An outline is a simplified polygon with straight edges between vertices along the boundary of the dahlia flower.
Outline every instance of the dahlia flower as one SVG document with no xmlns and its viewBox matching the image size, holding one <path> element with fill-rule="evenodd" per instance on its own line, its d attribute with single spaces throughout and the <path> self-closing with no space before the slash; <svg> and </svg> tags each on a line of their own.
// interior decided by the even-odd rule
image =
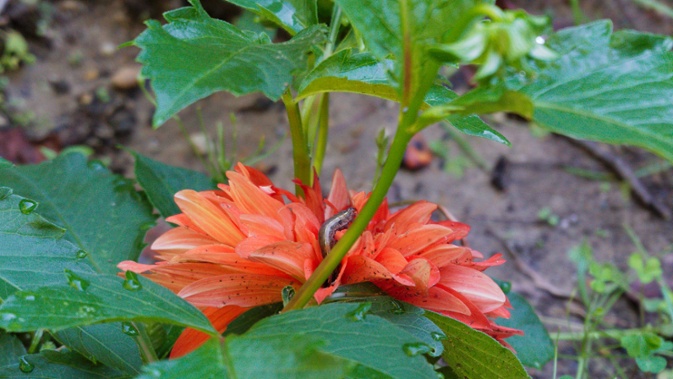
<svg viewBox="0 0 673 379">
<path fill-rule="evenodd" d="M 301 198 L 275 186 L 264 174 L 250 167 L 239 164 L 227 174 L 229 185 L 219 184 L 219 190 L 198 192 L 191 190 L 182 190 L 175 195 L 175 200 L 182 212 L 166 219 L 177 226 L 159 237 L 150 247 L 156 252 L 157 263 L 149 265 L 128 261 L 120 262 L 118 268 L 139 273 L 169 289 L 204 312 L 216 329 L 223 333 L 229 323 L 250 308 L 282 301 L 281 290 L 288 286 L 298 289 L 311 275 L 323 258 L 318 236 L 322 223 L 345 208 L 353 207 L 358 211 L 365 205 L 369 195 L 363 192 L 349 192 L 341 172 L 336 171 L 328 197 L 323 197 L 318 180 L 312 188 L 298 182 L 306 196 Z M 504 339 L 521 331 L 499 326 L 491 320 L 497 317 L 509 317 L 507 298 L 498 285 L 482 272 L 488 267 L 505 263 L 500 254 L 478 261 L 483 255 L 467 247 L 451 244 L 467 235 L 470 226 L 452 221 L 433 222 L 430 217 L 437 205 L 421 201 L 391 214 L 386 201 L 379 209 L 364 232 L 343 260 L 335 279 L 314 294 L 315 302 L 320 303 L 340 285 L 370 281 L 392 297 L 456 319 L 490 335 L 505 345 Z M 197 348 L 209 337 L 205 334 L 188 328 L 179 337 L 171 353 L 171 358 L 181 356 Z M 345 231 L 339 231 L 335 237 L 338 241 Z"/>
</svg>

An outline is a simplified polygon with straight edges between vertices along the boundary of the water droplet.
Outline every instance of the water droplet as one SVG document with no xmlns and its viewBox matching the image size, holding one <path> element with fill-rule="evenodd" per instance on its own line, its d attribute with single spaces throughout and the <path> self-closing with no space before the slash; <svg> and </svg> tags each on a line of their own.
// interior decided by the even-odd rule
<svg viewBox="0 0 673 379">
<path fill-rule="evenodd" d="M 37 208 L 38 204 L 38 203 L 32 200 L 28 199 L 22 199 L 19 203 L 19 209 L 23 214 L 27 215 L 31 213 Z"/>
<path fill-rule="evenodd" d="M 26 356 L 22 356 L 19 360 L 19 368 L 21 372 L 25 373 L 29 373 L 33 371 L 34 367 L 35 366 L 24 357 Z"/>
<path fill-rule="evenodd" d="M 393 300 L 390 302 L 391 308 L 389 311 L 390 313 L 397 314 L 402 314 L 406 313 L 406 311 L 403 305 L 403 304 L 396 300 Z"/>
<path fill-rule="evenodd" d="M 123 284 L 123 288 L 130 291 L 137 291 L 141 289 L 142 289 L 142 285 L 139 280 L 136 273 L 135 273 L 131 271 L 126 271 L 125 274 L 126 279 L 124 280 Z"/>
<path fill-rule="evenodd" d="M 86 305 L 84 305 L 79 307 L 77 314 L 80 317 L 93 317 L 93 314 L 96 313 L 96 309 L 94 307 Z"/>
<path fill-rule="evenodd" d="M 91 169 L 95 171 L 99 171 L 104 170 L 107 168 L 105 166 L 101 161 L 97 160 L 92 160 L 87 163 L 87 166 Z"/>
<path fill-rule="evenodd" d="M 14 314 L 12 313 L 3 313 L 1 317 L 3 322 L 9 322 L 14 320 L 18 317 Z"/>
<path fill-rule="evenodd" d="M 430 334 L 432 339 L 436 341 L 439 341 L 447 339 L 447 336 L 442 333 L 438 332 L 431 332 Z"/>
<path fill-rule="evenodd" d="M 78 252 L 77 250 L 76 257 L 79 259 L 87 258 L 88 254 L 87 252 L 83 250 L 79 250 Z"/>
<path fill-rule="evenodd" d="M 295 294 L 295 290 L 290 284 L 282 289 L 281 294 L 284 307 L 294 296 Z"/>
<path fill-rule="evenodd" d="M 369 311 L 371 307 L 371 303 L 367 302 L 363 303 L 361 303 L 355 310 L 347 314 L 346 317 L 353 321 L 360 321 L 364 320 L 367 312 Z"/>
<path fill-rule="evenodd" d="M 437 378 L 438 379 L 445 379 L 445 376 L 440 372 L 436 372 Z"/>
<path fill-rule="evenodd" d="M 540 45 L 543 45 L 545 42 L 545 38 L 541 36 L 537 36 L 535 39 L 535 42 Z"/>
<path fill-rule="evenodd" d="M 0 200 L 3 200 L 11 195 L 12 195 L 13 191 L 11 188 L 7 187 L 0 187 Z"/>
<path fill-rule="evenodd" d="M 415 343 L 407 343 L 402 346 L 404 353 L 408 356 L 412 357 L 424 354 L 430 353 L 433 349 L 428 345 L 421 342 Z"/>
<path fill-rule="evenodd" d="M 35 301 L 36 299 L 35 295 L 29 294 L 24 294 L 24 300 L 29 301 Z"/>
<path fill-rule="evenodd" d="M 66 278 L 70 286 L 80 291 L 84 291 L 89 287 L 90 283 L 86 280 L 80 277 L 68 269 L 64 270 Z"/>
<path fill-rule="evenodd" d="M 138 329 L 131 323 L 127 322 L 122 322 L 121 326 L 122 330 L 122 332 L 130 336 L 137 336 L 139 333 Z"/>
<path fill-rule="evenodd" d="M 510 282 L 503 281 L 498 283 L 500 287 L 504 294 L 508 294 L 510 291 L 512 286 Z"/>
</svg>

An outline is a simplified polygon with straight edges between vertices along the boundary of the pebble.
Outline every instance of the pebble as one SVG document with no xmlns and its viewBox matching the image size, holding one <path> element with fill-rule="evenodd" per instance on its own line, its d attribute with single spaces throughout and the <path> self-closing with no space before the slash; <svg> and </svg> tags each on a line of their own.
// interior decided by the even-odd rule
<svg viewBox="0 0 673 379">
<path fill-rule="evenodd" d="M 192 133 L 189 137 L 196 151 L 200 155 L 206 155 L 208 151 L 208 138 L 205 134 L 198 132 L 200 133 Z"/>
<path fill-rule="evenodd" d="M 93 69 L 89 69 L 84 72 L 84 79 L 87 81 L 91 81 L 95 80 L 99 78 L 100 74 L 99 70 L 92 68 Z"/>
<path fill-rule="evenodd" d="M 103 42 L 100 47 L 100 54 L 105 57 L 109 57 L 113 55 L 117 51 L 117 47 L 114 43 L 107 41 L 108 42 Z"/>
<path fill-rule="evenodd" d="M 138 65 L 128 65 L 122 67 L 114 73 L 111 79 L 111 83 L 114 88 L 120 90 L 128 90 L 136 88 L 138 85 L 138 79 L 140 72 L 141 67 Z"/>
</svg>

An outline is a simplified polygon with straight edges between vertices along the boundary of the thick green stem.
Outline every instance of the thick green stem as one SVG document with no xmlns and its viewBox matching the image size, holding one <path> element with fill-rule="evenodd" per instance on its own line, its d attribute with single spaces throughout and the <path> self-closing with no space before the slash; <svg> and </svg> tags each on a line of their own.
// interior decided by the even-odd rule
<svg viewBox="0 0 673 379">
<path fill-rule="evenodd" d="M 306 141 L 302 123 L 301 116 L 298 105 L 293 99 L 289 89 L 283 94 L 282 99 L 286 108 L 293 147 L 294 177 L 300 180 L 304 183 L 312 183 L 311 160 Z M 301 194 L 301 190 L 299 186 L 296 187 L 297 194 Z"/>
<path fill-rule="evenodd" d="M 313 159 L 313 166 L 317 174 L 320 174 L 324 160 L 328 138 L 329 120 L 329 93 L 325 93 L 320 95 L 319 115 L 317 140 L 315 141 Z"/>
</svg>

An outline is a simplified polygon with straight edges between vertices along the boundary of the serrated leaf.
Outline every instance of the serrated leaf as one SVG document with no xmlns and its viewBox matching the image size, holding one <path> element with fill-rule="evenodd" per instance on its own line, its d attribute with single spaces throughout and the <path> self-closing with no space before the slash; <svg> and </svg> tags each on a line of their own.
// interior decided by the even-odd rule
<svg viewBox="0 0 673 379">
<path fill-rule="evenodd" d="M 229 2 L 253 12 L 271 21 L 293 35 L 308 27 L 318 23 L 316 0 L 258 0 L 254 1 L 250 0 L 226 0 Z"/>
<path fill-rule="evenodd" d="M 174 201 L 173 196 L 179 191 L 183 189 L 192 189 L 197 191 L 217 189 L 213 180 L 204 174 L 199 172 L 179 167 L 171 166 L 149 158 L 135 152 L 132 152 L 135 159 L 135 175 L 138 182 L 146 193 L 151 203 L 159 212 L 164 218 L 181 212 Z"/>
<path fill-rule="evenodd" d="M 186 326 L 212 334 L 216 333 L 207 318 L 198 310 L 165 288 L 143 277 L 136 277 L 131 285 L 124 279 L 110 275 L 82 274 L 75 276 L 71 274 L 69 286 L 64 275 L 63 284 L 38 288 L 34 290 L 15 292 L 0 305 L 0 327 L 10 331 L 30 331 L 42 328 L 57 330 L 102 322 L 125 321 L 153 321 Z"/>
<path fill-rule="evenodd" d="M 445 349 L 442 357 L 447 364 L 458 377 L 469 379 L 492 378 L 525 378 L 529 377 L 522 365 L 513 353 L 489 336 L 453 319 L 431 312 L 426 312 L 426 317 L 435 323 L 445 334 L 447 338 L 442 341 Z"/>
<path fill-rule="evenodd" d="M 161 125 L 180 110 L 200 99 L 218 91 L 227 91 L 237 95 L 259 92 L 274 100 L 279 98 L 291 82 L 293 73 L 306 65 L 307 55 L 311 47 L 324 40 L 324 27 L 312 26 L 303 30 L 287 42 L 272 44 L 265 35 L 242 31 L 227 22 L 211 18 L 203 9 L 198 0 L 191 0 L 193 7 L 169 12 L 165 16 L 169 23 L 163 26 L 159 22 L 152 20 L 147 22 L 148 29 L 133 42 L 142 50 L 137 59 L 143 64 L 142 75 L 150 79 L 157 99 L 157 109 L 152 120 L 155 126 Z"/>
<path fill-rule="evenodd" d="M 86 259 L 78 258 L 80 249 L 70 242 L 62 238 L 65 230 L 49 222 L 38 214 L 40 209 L 24 215 L 19 206 L 29 200 L 13 194 L 0 199 L 0 300 L 4 300 L 18 290 L 31 289 L 65 282 L 64 269 L 68 269 L 76 273 L 94 273 L 93 268 L 87 263 Z"/>
<path fill-rule="evenodd" d="M 625 144 L 643 147 L 673 162 L 673 107 L 670 102 L 673 97 L 673 40 L 667 37 L 625 30 L 612 33 L 611 21 L 599 21 L 589 24 L 563 30 L 551 36 L 547 42 L 548 46 L 559 54 L 560 58 L 548 63 L 537 63 L 535 80 L 517 89 L 533 100 L 535 111 L 533 118 L 535 122 L 555 132 L 576 138 L 593 140 L 616 144 Z"/>
<path fill-rule="evenodd" d="M 554 344 L 544 326 L 529 303 L 521 296 L 515 293 L 511 292 L 507 295 L 512 307 L 511 314 L 509 319 L 498 318 L 495 323 L 503 326 L 521 330 L 525 333 L 523 336 L 516 335 L 508 338 L 506 340 L 514 349 L 519 360 L 526 366 L 540 369 L 554 357 Z"/>
<path fill-rule="evenodd" d="M 379 61 L 368 53 L 354 53 L 350 50 L 342 50 L 322 62 L 309 73 L 302 81 L 298 88 L 299 92 L 296 98 L 300 99 L 323 92 L 346 92 L 363 94 L 399 102 L 399 96 L 397 91 L 386 72 L 392 68 L 393 62 L 389 60 Z M 472 115 L 468 116 L 454 115 L 446 119 L 460 131 L 467 134 L 488 139 L 508 145 L 507 139 L 476 116 Z M 434 85 L 427 94 L 425 98 L 426 107 L 443 105 L 455 99 L 457 95 L 448 89 L 440 85 Z"/>
<path fill-rule="evenodd" d="M 155 218 L 152 214 L 152 208 L 147 199 L 135 190 L 132 182 L 112 173 L 100 164 L 94 163 L 88 165 L 84 156 L 74 153 L 57 156 L 54 160 L 35 165 L 12 167 L 0 167 L 0 185 L 11 187 L 15 193 L 37 202 L 37 212 L 46 219 L 66 229 L 65 238 L 76 245 L 87 254 L 86 260 L 99 272 L 113 274 L 119 271 L 116 267 L 117 263 L 124 260 L 136 260 L 144 245 L 142 241 L 146 230 L 154 223 Z"/>
<path fill-rule="evenodd" d="M 423 343 L 422 341 L 380 317 L 372 314 L 366 314 L 365 303 L 358 304 L 328 304 L 301 310 L 288 312 L 262 320 L 253 326 L 243 337 L 252 340 L 281 336 L 291 337 L 297 335 L 318 337 L 325 341 L 325 345 L 319 348 L 320 351 L 355 362 L 367 369 L 363 371 L 396 378 L 436 378 L 434 371 L 422 354 L 415 355 L 405 353 L 405 348 Z"/>
<path fill-rule="evenodd" d="M 99 362 L 107 366 L 118 370 L 129 375 L 138 375 L 142 362 L 137 344 L 131 337 L 121 332 L 121 323 L 106 323 L 68 329 L 56 332 L 55 337 L 60 343 L 77 352 L 88 359 L 94 362 Z"/>
<path fill-rule="evenodd" d="M 118 379 L 130 377 L 112 369 L 101 365 L 97 365 L 87 360 L 78 354 L 74 352 L 66 350 L 61 351 L 51 350 L 46 350 L 36 354 L 32 354 L 22 355 L 25 361 L 23 370 L 21 370 L 19 360 L 15 360 L 12 364 L 0 366 L 0 377 L 20 379 L 31 378 L 68 379 L 93 379 L 97 378 L 106 379 Z"/>
</svg>

